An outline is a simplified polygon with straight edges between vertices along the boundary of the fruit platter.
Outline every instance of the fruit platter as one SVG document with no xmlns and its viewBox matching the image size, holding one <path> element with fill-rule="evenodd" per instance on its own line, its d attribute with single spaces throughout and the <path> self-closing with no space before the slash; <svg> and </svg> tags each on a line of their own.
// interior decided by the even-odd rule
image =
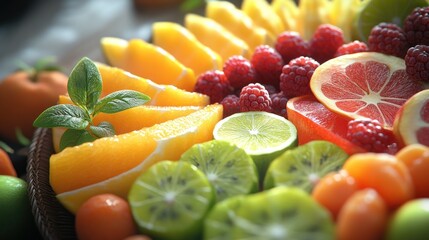
<svg viewBox="0 0 429 240">
<path fill-rule="evenodd" d="M 11 118 L 0 131 L 0 137 L 17 140 L 30 136 L 26 182 L 18 177 L 7 154 L 0 158 L 0 190 L 14 194 L 12 188 L 1 189 L 2 185 L 19 186 L 22 203 L 21 211 L 31 211 L 37 230 L 44 239 L 165 240 L 199 239 L 210 240 L 221 239 L 376 240 L 429 239 L 429 55 L 429 0 L 246 0 L 235 2 L 218 0 L 199 2 L 204 14 L 196 14 L 189 6 L 200 1 L 182 1 L 188 6 L 182 22 L 157 21 L 152 24 L 150 41 L 138 38 L 101 37 L 99 46 L 105 59 L 103 63 L 82 55 L 68 75 L 53 83 L 51 74 L 62 74 L 46 62 L 38 64 L 29 76 L 56 87 L 51 99 L 33 111 L 27 122 Z M 23 212 L 21 222 L 0 222 L 0 239 L 22 239 L 17 225 L 31 226 Z M 25 75 L 14 75 L 0 82 L 0 109 L 7 108 L 1 99 L 15 94 L 6 85 Z M 16 198 L 0 196 L 0 214 L 15 214 L 16 209 L 6 207 Z M 0 141 L 0 150 L 8 146 Z"/>
</svg>

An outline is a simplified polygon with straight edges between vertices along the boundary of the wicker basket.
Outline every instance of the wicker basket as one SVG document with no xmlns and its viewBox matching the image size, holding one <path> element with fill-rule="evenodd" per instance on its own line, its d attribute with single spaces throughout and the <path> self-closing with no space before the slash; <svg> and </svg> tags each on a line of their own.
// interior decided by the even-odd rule
<svg viewBox="0 0 429 240">
<path fill-rule="evenodd" d="M 27 170 L 27 175 L 29 188 L 28 190 L 33 214 L 40 233 L 44 239 L 76 239 L 76 235 L 74 227 L 74 216 L 63 207 L 60 202 L 56 199 L 55 194 L 52 189 L 49 182 L 49 157 L 54 153 L 52 141 L 52 133 L 51 129 L 38 128 L 35 132 L 29 152 Z"/>
</svg>

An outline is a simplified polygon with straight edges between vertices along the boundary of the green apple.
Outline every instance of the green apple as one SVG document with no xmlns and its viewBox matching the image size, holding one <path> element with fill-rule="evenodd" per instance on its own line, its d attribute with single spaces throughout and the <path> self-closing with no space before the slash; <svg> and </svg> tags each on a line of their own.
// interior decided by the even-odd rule
<svg viewBox="0 0 429 240">
<path fill-rule="evenodd" d="M 423 198 L 410 201 L 401 206 L 393 216 L 387 230 L 387 240 L 427 240 L 429 237 L 429 198 Z"/>
</svg>

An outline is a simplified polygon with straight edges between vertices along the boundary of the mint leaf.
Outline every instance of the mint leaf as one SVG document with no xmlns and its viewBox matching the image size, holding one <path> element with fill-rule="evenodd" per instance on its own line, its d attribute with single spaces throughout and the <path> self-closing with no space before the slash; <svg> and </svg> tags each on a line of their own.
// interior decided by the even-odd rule
<svg viewBox="0 0 429 240">
<path fill-rule="evenodd" d="M 41 113 L 34 122 L 33 125 L 36 127 L 43 127 L 47 128 L 60 127 L 65 127 L 71 129 L 85 129 L 90 123 L 91 119 L 85 111 L 79 107 L 74 105 L 68 104 L 61 104 L 59 105 L 55 105 L 50 107 Z"/>
<path fill-rule="evenodd" d="M 87 130 L 83 130 L 67 129 L 61 138 L 59 148 L 60 146 L 60 151 L 61 151 L 67 147 L 76 146 L 82 144 L 86 142 L 91 142 L 95 140 L 96 138 L 90 134 Z"/>
<path fill-rule="evenodd" d="M 77 105 L 84 108 L 91 114 L 101 94 L 102 88 L 102 83 L 101 76 L 96 65 L 89 58 L 83 57 L 77 64 L 73 69 L 70 75 L 68 82 L 68 93 L 72 101 Z"/>
<path fill-rule="evenodd" d="M 142 93 L 136 91 L 130 90 L 122 90 L 110 94 L 105 97 L 98 102 L 94 112 L 95 114 L 99 112 L 108 113 L 114 113 L 118 112 L 134 107 L 142 105 L 149 101 L 150 97 Z"/>
<path fill-rule="evenodd" d="M 90 129 L 93 134 L 99 138 L 104 137 L 108 137 L 113 136 L 115 135 L 115 131 L 113 125 L 108 122 L 104 121 L 103 121 L 97 126 L 90 126 Z"/>
</svg>

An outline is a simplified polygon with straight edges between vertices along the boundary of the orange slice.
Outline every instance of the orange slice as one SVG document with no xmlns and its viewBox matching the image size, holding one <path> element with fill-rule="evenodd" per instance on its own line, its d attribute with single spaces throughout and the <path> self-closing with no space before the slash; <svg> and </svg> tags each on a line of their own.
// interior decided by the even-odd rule
<svg viewBox="0 0 429 240">
<path fill-rule="evenodd" d="M 221 56 L 209 47 L 199 41 L 193 33 L 186 28 L 177 23 L 169 22 L 157 22 L 153 24 L 153 43 L 162 48 L 174 56 L 179 61 L 186 66 L 192 69 L 197 76 L 206 71 L 213 70 L 218 70 L 222 68 L 222 60 Z"/>
<path fill-rule="evenodd" d="M 269 3 L 265 0 L 243 0 L 241 7 L 242 11 L 247 14 L 251 18 L 252 18 L 255 24 L 265 29 L 271 33 L 275 37 L 285 30 L 285 28 L 281 19 L 276 13 Z"/>
<path fill-rule="evenodd" d="M 164 84 L 173 85 L 179 88 L 189 91 L 193 91 L 196 82 L 196 78 L 193 70 L 185 66 L 181 63 L 169 53 L 163 49 L 140 39 L 132 39 L 128 41 L 119 38 L 105 37 L 101 39 L 101 44 L 104 54 L 108 61 L 112 66 L 120 68 L 130 72 L 141 77 L 149 79 L 159 84 Z"/>
<path fill-rule="evenodd" d="M 252 55 L 253 50 L 260 45 L 273 45 L 275 40 L 274 36 L 267 31 L 263 28 L 256 25 L 252 19 L 242 11 L 234 6 L 231 2 L 225 1 L 209 1 L 206 8 L 205 15 L 209 18 L 214 20 L 220 24 L 234 35 L 243 40 L 248 44 L 250 50 L 249 54 Z"/>
<path fill-rule="evenodd" d="M 249 47 L 246 42 L 237 37 L 228 30 L 218 23 L 212 19 L 201 16 L 194 14 L 187 14 L 185 17 L 185 26 L 189 31 L 193 33 L 199 41 L 219 54 L 224 62 L 230 57 L 236 55 L 240 55 L 246 58 L 250 58 L 249 51 Z"/>
<path fill-rule="evenodd" d="M 146 105 L 169 106 L 204 106 L 208 105 L 210 101 L 207 95 L 186 91 L 178 88 L 172 85 L 166 85 L 158 84 L 150 80 L 139 77 L 123 70 L 123 69 L 112 67 L 100 63 L 96 63 L 101 75 L 103 84 L 102 95 L 103 96 L 116 91 L 123 90 L 133 90 L 141 92 L 147 95 L 152 99 Z"/>
<path fill-rule="evenodd" d="M 423 88 L 422 84 L 412 80 L 408 76 L 405 71 L 405 64 L 403 59 L 374 52 L 366 52 L 341 56 L 330 60 L 319 66 L 315 71 L 311 79 L 310 84 L 311 89 L 316 98 L 329 109 L 337 113 L 354 119 L 364 117 L 378 120 L 385 128 L 391 130 L 395 115 L 404 102 Z"/>
<path fill-rule="evenodd" d="M 100 138 L 93 142 L 84 144 L 74 147 L 66 148 L 62 152 L 52 155 L 50 159 L 50 183 L 60 202 L 74 214 L 83 202 L 92 196 L 102 193 L 111 193 L 126 198 L 129 190 L 135 179 L 152 164 L 164 160 L 178 160 L 183 153 L 192 145 L 213 139 L 213 129 L 215 125 L 222 117 L 222 104 L 213 104 L 186 116 L 155 125 L 151 127 L 112 137 Z"/>
<path fill-rule="evenodd" d="M 394 126 L 394 132 L 397 137 L 401 140 L 404 145 L 419 144 L 429 146 L 429 89 L 420 92 L 411 97 L 400 109 L 395 117 Z"/>
</svg>

